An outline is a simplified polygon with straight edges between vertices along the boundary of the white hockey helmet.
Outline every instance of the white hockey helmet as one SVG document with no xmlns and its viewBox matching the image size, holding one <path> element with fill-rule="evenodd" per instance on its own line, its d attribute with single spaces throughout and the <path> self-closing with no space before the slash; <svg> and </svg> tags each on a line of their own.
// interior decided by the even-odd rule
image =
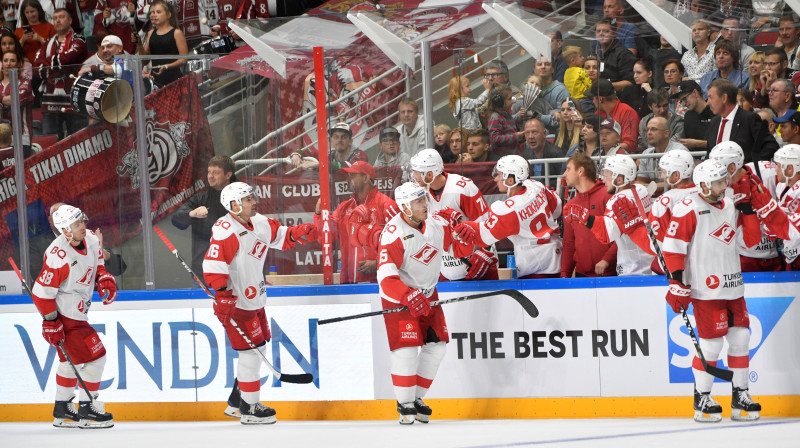
<svg viewBox="0 0 800 448">
<path fill-rule="evenodd" d="M 444 171 L 443 160 L 439 152 L 434 149 L 428 148 L 420 151 L 412 157 L 411 157 L 409 165 L 411 170 L 422 174 L 424 179 L 425 174 L 429 172 L 433 172 L 433 178 L 435 178 Z"/>
<path fill-rule="evenodd" d="M 686 179 L 691 179 L 694 167 L 694 158 L 688 151 L 682 150 L 671 150 L 673 151 L 666 152 L 660 159 L 658 164 L 660 169 L 664 170 L 665 174 L 665 180 L 669 184 L 668 180 L 672 173 L 678 172 L 681 180 Z"/>
<path fill-rule="evenodd" d="M 225 209 L 234 214 L 238 215 L 238 213 L 234 212 L 230 202 L 235 202 L 239 205 L 241 213 L 242 199 L 253 194 L 254 199 L 255 196 L 253 188 L 244 182 L 233 182 L 223 188 L 220 194 L 220 201 Z"/>
<path fill-rule="evenodd" d="M 711 185 L 713 182 L 728 178 L 729 176 L 726 165 L 723 164 L 716 160 L 708 159 L 696 166 L 693 173 L 693 181 L 701 190 L 702 195 L 702 188 L 701 183 L 705 183 L 707 188 L 711 191 Z"/>
<path fill-rule="evenodd" d="M 69 205 L 61 205 L 52 215 L 53 223 L 60 235 L 65 228 L 69 232 L 71 232 L 71 224 L 72 224 L 78 221 L 88 221 L 87 217 L 79 208 Z"/>
<path fill-rule="evenodd" d="M 401 209 L 404 205 L 410 208 L 413 201 L 421 197 L 426 197 L 426 191 L 415 182 L 406 182 L 395 188 L 395 201 Z"/>
<path fill-rule="evenodd" d="M 784 176 L 786 176 L 785 170 L 790 166 L 794 168 L 793 176 L 800 173 L 800 145 L 796 144 L 787 144 L 776 151 L 773 157 L 773 161 L 778 164 L 780 164 L 783 171 Z"/>
<path fill-rule="evenodd" d="M 735 166 L 734 172 L 739 170 L 744 165 L 744 154 L 740 145 L 732 141 L 726 141 L 720 143 L 713 147 L 708 156 L 709 159 L 718 161 L 727 168 L 732 162 Z"/>
<path fill-rule="evenodd" d="M 635 180 L 637 173 L 637 167 L 635 161 L 629 156 L 625 154 L 614 154 L 605 160 L 602 170 L 610 172 L 613 183 L 619 175 L 623 176 L 624 181 L 623 185 L 613 185 L 618 189 L 633 182 Z"/>
<path fill-rule="evenodd" d="M 514 175 L 515 183 L 513 186 L 521 185 L 529 176 L 529 164 L 524 158 L 518 155 L 507 155 L 500 158 L 495 166 L 494 171 L 502 174 L 504 182 L 508 177 Z"/>
</svg>

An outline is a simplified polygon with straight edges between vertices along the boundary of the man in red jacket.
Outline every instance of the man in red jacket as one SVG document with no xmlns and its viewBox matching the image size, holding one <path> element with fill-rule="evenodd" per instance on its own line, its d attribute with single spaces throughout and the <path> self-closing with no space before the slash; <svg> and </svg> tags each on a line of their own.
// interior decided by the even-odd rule
<svg viewBox="0 0 800 448">
<path fill-rule="evenodd" d="M 564 227 L 561 278 L 567 278 L 572 277 L 574 271 L 576 277 L 616 276 L 616 258 L 617 248 L 616 243 L 606 244 L 600 243 L 586 226 L 565 222 Z M 574 187 L 578 192 L 567 204 L 577 204 L 588 210 L 590 215 L 602 216 L 606 208 L 606 202 L 611 198 L 602 181 L 596 178 L 596 163 L 587 156 L 583 155 L 572 156 L 568 161 L 564 176 L 568 187 Z"/>
<path fill-rule="evenodd" d="M 348 173 L 350 187 L 353 193 L 352 198 L 341 203 L 332 214 L 332 224 L 331 233 L 339 241 L 341 252 L 341 262 L 340 283 L 377 282 L 377 251 L 380 234 L 384 226 L 399 210 L 395 201 L 381 193 L 373 183 L 377 173 L 368 162 L 357 160 L 350 166 L 342 168 L 342 172 Z M 323 245 L 322 220 L 319 201 L 314 217 L 314 223 L 319 233 L 319 242 Z"/>
</svg>

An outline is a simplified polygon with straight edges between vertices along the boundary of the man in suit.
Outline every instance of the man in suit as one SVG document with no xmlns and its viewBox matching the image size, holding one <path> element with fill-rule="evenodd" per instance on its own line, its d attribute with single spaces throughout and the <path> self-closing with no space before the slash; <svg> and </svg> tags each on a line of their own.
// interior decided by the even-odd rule
<svg viewBox="0 0 800 448">
<path fill-rule="evenodd" d="M 737 105 L 737 87 L 731 82 L 726 79 L 716 79 L 710 85 L 708 91 L 708 105 L 715 116 L 710 122 L 705 136 L 708 150 L 723 141 L 733 141 L 737 143 L 743 148 L 745 156 L 745 163 L 763 160 L 769 161 L 780 146 L 770 133 L 767 126 L 758 115 L 753 112 L 744 110 Z"/>
</svg>

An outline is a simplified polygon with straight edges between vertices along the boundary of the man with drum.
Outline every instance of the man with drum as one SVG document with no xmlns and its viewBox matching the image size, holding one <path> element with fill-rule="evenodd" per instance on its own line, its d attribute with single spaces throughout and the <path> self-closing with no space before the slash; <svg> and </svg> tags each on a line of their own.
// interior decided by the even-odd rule
<svg viewBox="0 0 800 448">
<path fill-rule="evenodd" d="M 86 60 L 77 75 L 82 75 L 86 73 L 90 73 L 95 77 L 113 76 L 117 78 L 122 78 L 122 67 L 114 65 L 115 57 L 124 53 L 122 40 L 117 36 L 109 33 L 102 41 L 98 52 Z"/>
</svg>

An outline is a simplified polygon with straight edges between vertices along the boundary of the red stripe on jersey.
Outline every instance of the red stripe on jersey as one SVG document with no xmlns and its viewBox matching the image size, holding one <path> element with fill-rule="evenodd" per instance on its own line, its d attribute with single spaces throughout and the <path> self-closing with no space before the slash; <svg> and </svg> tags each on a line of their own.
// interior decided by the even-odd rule
<svg viewBox="0 0 800 448">
<path fill-rule="evenodd" d="M 397 238 L 387 245 L 381 244 L 379 247 L 379 261 L 378 270 L 381 266 L 390 264 L 395 266 L 398 272 L 403 263 L 404 257 L 404 248 L 401 239 Z M 403 294 L 408 288 L 400 279 L 398 275 L 391 275 L 381 280 L 380 285 L 384 293 L 394 300 L 400 301 Z"/>
<path fill-rule="evenodd" d="M 57 308 L 56 304 L 55 299 L 47 298 L 43 298 L 33 295 L 32 298 L 35 305 L 39 311 L 42 315 L 46 316 L 52 313 L 57 312 Z"/>
<path fill-rule="evenodd" d="M 746 215 L 743 213 L 738 213 L 738 226 L 741 228 L 736 230 L 743 233 L 743 241 L 746 247 L 750 248 L 759 244 L 762 238 L 761 224 L 756 214 Z"/>
<path fill-rule="evenodd" d="M 693 360 L 692 365 L 693 368 L 701 371 L 705 371 L 705 369 L 701 362 L 699 358 L 695 356 Z M 717 365 L 717 361 L 707 361 L 708 365 L 716 367 Z"/>
<path fill-rule="evenodd" d="M 271 231 L 272 240 L 269 242 L 271 243 L 275 242 L 276 238 L 277 240 L 279 230 L 281 226 L 280 222 L 274 219 L 268 217 L 268 221 Z M 286 245 L 286 241 L 284 241 L 284 246 Z M 288 238 L 285 239 L 288 241 Z"/>
<path fill-rule="evenodd" d="M 56 382 L 58 386 L 64 387 L 68 387 L 72 388 L 76 387 L 77 383 L 77 378 L 67 378 L 57 374 L 56 377 Z"/>
<path fill-rule="evenodd" d="M 402 387 L 415 387 L 417 384 L 417 375 L 411 376 L 403 376 L 391 374 L 393 386 Z"/>
<path fill-rule="evenodd" d="M 471 221 L 475 220 L 486 213 L 488 210 L 487 204 L 483 196 L 479 190 L 475 196 L 469 196 L 465 194 L 461 194 L 459 200 L 459 205 L 463 214 Z"/>
<path fill-rule="evenodd" d="M 590 229 L 594 236 L 599 241 L 603 244 L 607 244 L 611 243 L 608 231 L 606 227 L 606 222 L 615 222 L 613 219 L 608 221 L 604 220 L 604 216 L 597 216 L 591 229 Z"/>
<path fill-rule="evenodd" d="M 504 215 L 500 215 L 496 214 L 492 211 L 489 212 L 488 218 L 480 223 L 481 227 L 485 227 L 496 241 L 498 241 L 511 235 L 515 235 L 519 233 L 520 229 L 519 219 L 513 210 L 507 209 L 508 213 Z M 480 245 L 484 247 L 494 243 L 494 242 L 483 241 L 480 237 L 480 231 L 478 231 L 478 240 L 475 245 Z"/>
<path fill-rule="evenodd" d="M 98 391 L 100 386 L 100 382 L 93 382 L 85 381 L 84 379 L 84 383 L 85 383 L 88 390 L 91 391 Z"/>
<path fill-rule="evenodd" d="M 260 385 L 260 380 L 247 382 L 244 382 L 240 380 L 238 384 L 239 384 L 239 389 L 243 392 L 258 392 L 260 389 L 261 383 Z"/>
<path fill-rule="evenodd" d="M 416 377 L 416 385 L 420 387 L 426 388 L 430 388 L 431 385 L 433 381 L 433 379 L 428 379 L 418 375 Z"/>
<path fill-rule="evenodd" d="M 736 356 L 728 355 L 728 364 L 729 368 L 749 368 L 749 355 L 743 356 Z"/>
</svg>

